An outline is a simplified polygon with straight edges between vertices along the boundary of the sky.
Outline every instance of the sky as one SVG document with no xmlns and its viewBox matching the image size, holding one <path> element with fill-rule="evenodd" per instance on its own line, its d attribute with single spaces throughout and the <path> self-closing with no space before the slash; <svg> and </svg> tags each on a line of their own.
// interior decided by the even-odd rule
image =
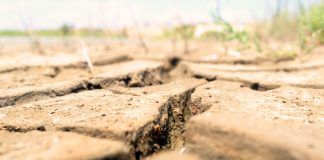
<svg viewBox="0 0 324 160">
<path fill-rule="evenodd" d="M 70 24 L 76 27 L 109 28 L 119 28 L 134 25 L 134 21 L 132 17 L 132 12 L 137 21 L 142 24 L 146 24 L 150 23 L 170 25 L 175 22 L 176 15 L 179 15 L 184 22 L 189 23 L 208 22 L 212 21 L 211 12 L 217 7 L 216 0 L 0 0 L 0 30 L 11 29 L 17 29 L 22 30 L 27 26 L 31 29 L 52 29 L 60 27 L 63 24 Z M 221 15 L 225 20 L 237 23 L 241 23 L 250 22 L 267 18 L 274 12 L 276 4 L 276 0 L 220 0 L 219 4 Z M 287 0 L 287 7 L 294 11 L 298 6 L 297 0 Z M 319 0 L 300 0 L 306 6 Z"/>
</svg>

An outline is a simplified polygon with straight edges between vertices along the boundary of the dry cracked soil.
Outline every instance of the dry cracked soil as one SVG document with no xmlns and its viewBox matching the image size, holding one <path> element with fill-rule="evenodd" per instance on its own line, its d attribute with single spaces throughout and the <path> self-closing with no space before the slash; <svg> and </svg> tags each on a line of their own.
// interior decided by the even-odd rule
<svg viewBox="0 0 324 160">
<path fill-rule="evenodd" d="M 78 159 L 90 160 L 95 159 L 138 160 L 142 159 L 159 160 L 181 159 L 186 160 L 221 160 L 232 159 L 247 160 L 251 159 L 262 160 L 319 160 L 324 158 L 324 53 L 312 53 L 292 61 L 276 63 L 259 63 L 257 57 L 239 57 L 222 56 L 218 59 L 197 55 L 170 56 L 166 54 L 150 55 L 130 55 L 126 54 L 99 56 L 94 63 L 94 69 L 90 72 L 82 57 L 71 54 L 47 55 L 21 54 L 14 57 L 2 56 L 0 60 L 0 159 L 8 160 L 33 159 L 73 160 Z"/>
</svg>

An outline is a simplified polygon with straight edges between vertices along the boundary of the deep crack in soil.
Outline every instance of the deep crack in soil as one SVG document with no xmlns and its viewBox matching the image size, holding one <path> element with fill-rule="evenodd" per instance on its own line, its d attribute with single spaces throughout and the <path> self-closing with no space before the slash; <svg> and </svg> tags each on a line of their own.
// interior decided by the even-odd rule
<svg viewBox="0 0 324 160">
<path fill-rule="evenodd" d="M 189 118 L 193 115 L 199 114 L 202 111 L 207 110 L 205 109 L 202 110 L 199 105 L 199 101 L 191 102 L 191 95 L 194 91 L 196 86 L 195 87 L 184 92 L 176 95 L 172 96 L 165 101 L 160 108 L 158 116 L 152 121 L 148 123 L 136 130 L 126 132 L 124 135 L 116 135 L 115 133 L 103 130 L 93 128 L 85 127 L 67 127 L 69 126 L 58 128 L 59 131 L 68 132 L 72 132 L 96 138 L 100 138 L 118 140 L 128 142 L 131 146 L 130 150 L 129 159 L 141 159 L 159 151 L 169 149 L 178 149 L 184 146 L 184 141 L 185 124 Z M 1 128 L 10 132 L 29 132 L 35 130 L 46 132 L 48 127 L 42 125 L 26 128 L 22 127 L 17 127 L 13 125 L 7 125 Z M 101 115 L 104 117 L 105 115 Z"/>
<path fill-rule="evenodd" d="M 115 133 L 87 127 L 72 127 L 67 126 L 58 128 L 58 131 L 68 132 L 72 132 L 96 138 L 107 139 L 107 138 L 122 141 L 128 142 L 131 146 L 128 158 L 138 160 L 163 150 L 172 149 L 178 149 L 184 146 L 184 141 L 185 124 L 190 117 L 197 114 L 202 111 L 199 106 L 198 102 L 191 102 L 191 95 L 194 91 L 194 88 L 177 95 L 172 96 L 159 108 L 159 115 L 155 120 L 144 125 L 144 126 L 137 130 L 126 132 L 124 136 L 116 135 Z M 49 98 L 60 97 L 68 95 L 75 94 L 86 91 L 108 89 L 112 86 L 116 85 L 130 88 L 135 87 L 143 87 L 147 86 L 160 85 L 169 81 L 173 81 L 176 79 L 167 80 L 169 72 L 171 72 L 176 67 L 180 60 L 177 58 L 170 58 L 166 67 L 159 67 L 155 69 L 146 69 L 140 72 L 136 72 L 114 78 L 107 78 L 95 77 L 87 80 L 77 81 L 62 87 L 42 88 L 25 92 L 21 94 L 13 94 L 13 96 L 0 98 L 0 106 L 2 107 L 11 106 L 28 103 L 37 100 L 44 100 Z M 22 127 L 11 125 L 5 125 L 1 129 L 11 132 L 27 133 L 36 130 L 36 131 L 47 132 L 47 126 L 42 125 L 31 127 Z M 49 74 L 49 77 L 54 78 L 59 74 L 61 69 L 56 69 L 55 67 L 53 74 Z"/>
<path fill-rule="evenodd" d="M 192 95 L 197 87 L 208 82 L 218 81 L 235 82 L 240 85 L 240 89 L 248 89 L 254 93 L 262 93 L 278 89 L 281 85 L 264 83 L 244 80 L 237 78 L 226 78 L 211 74 L 201 74 L 191 72 L 189 67 L 179 66 L 181 59 L 176 57 L 167 59 L 167 64 L 151 68 L 112 77 L 91 77 L 84 80 L 79 80 L 68 84 L 51 87 L 39 88 L 16 93 L 8 96 L 0 97 L 0 108 L 15 107 L 15 105 L 27 104 L 31 102 L 70 96 L 73 94 L 77 95 L 82 92 L 93 91 L 108 91 L 116 97 L 121 96 L 137 97 L 139 101 L 146 96 L 158 94 L 153 92 L 149 93 L 145 90 L 139 93 L 127 89 L 144 88 L 148 86 L 160 86 L 167 92 L 168 87 L 164 88 L 163 85 L 177 81 L 181 81 L 183 77 L 190 78 L 194 81 L 198 79 L 205 79 L 204 83 L 190 87 L 190 88 L 175 94 L 170 94 L 168 98 L 162 102 L 158 99 L 153 99 L 156 103 L 160 105 L 158 109 L 158 116 L 137 128 L 131 130 L 114 132 L 113 130 L 108 130 L 109 126 L 98 127 L 77 125 L 72 124 L 66 125 L 65 124 L 56 126 L 52 124 L 36 125 L 35 126 L 3 125 L 1 129 L 6 131 L 24 133 L 35 131 L 46 132 L 58 131 L 63 132 L 70 132 L 89 137 L 101 139 L 108 139 L 125 142 L 130 148 L 126 158 L 139 160 L 160 152 L 167 150 L 176 150 L 185 147 L 186 141 L 185 133 L 187 123 L 192 116 L 201 114 L 208 111 L 214 104 L 214 109 L 218 107 L 218 102 L 213 103 L 203 102 L 202 97 L 196 97 L 192 100 Z M 240 144 L 244 136 L 234 133 L 222 132 L 216 129 L 217 134 L 226 138 L 223 143 L 233 140 Z M 47 76 L 54 78 L 58 76 L 62 69 L 54 68 Z M 268 150 L 285 155 L 281 152 L 287 152 L 283 149 L 273 148 L 267 144 L 266 150 Z M 110 116 L 109 113 L 101 113 L 99 121 Z M 40 113 L 46 113 L 46 108 L 38 107 Z M 85 105 L 97 105 L 92 103 L 96 103 L 96 99 Z M 97 115 L 91 115 L 94 120 L 99 117 Z M 296 68 L 291 68 L 286 71 L 295 71 Z M 81 119 L 75 123 L 86 121 L 86 119 Z M 56 110 L 49 114 L 54 115 Z M 79 105 L 81 109 L 85 104 Z M 202 133 L 204 128 L 199 128 Z M 213 99 L 212 94 L 208 98 Z M 61 102 L 65 99 L 57 99 Z M 90 112 L 98 108 L 94 107 Z M 311 69 L 311 67 L 304 69 L 306 70 Z M 102 106 L 99 104 L 99 111 Z M 122 87 L 116 89 L 115 86 Z M 122 103 L 120 98 L 118 103 Z M 128 102 L 128 106 L 133 105 Z M 154 105 L 149 103 L 149 107 Z M 211 88 L 205 88 L 207 91 Z M 206 153 L 206 156 L 212 157 Z M 121 160 L 126 157 L 120 157 Z M 117 108 L 118 111 L 123 109 Z M 241 62 L 238 64 L 246 64 Z M 217 157 L 221 159 L 225 157 Z M 248 141 L 245 143 L 252 143 Z"/>
</svg>

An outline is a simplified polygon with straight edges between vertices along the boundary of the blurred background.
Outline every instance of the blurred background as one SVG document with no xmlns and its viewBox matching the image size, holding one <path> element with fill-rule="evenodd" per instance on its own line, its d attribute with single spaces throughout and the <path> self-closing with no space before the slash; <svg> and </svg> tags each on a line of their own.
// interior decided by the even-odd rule
<svg viewBox="0 0 324 160">
<path fill-rule="evenodd" d="M 138 46 L 139 50 L 133 52 L 150 52 L 160 51 L 159 47 L 154 49 L 155 42 L 159 42 L 158 46 L 169 44 L 166 52 L 175 53 L 175 52 L 192 53 L 200 51 L 199 43 L 209 44 L 213 42 L 224 47 L 221 51 L 226 52 L 230 47 L 236 51 L 244 51 L 255 52 L 276 57 L 293 58 L 299 54 L 310 52 L 313 48 L 324 43 L 324 1 L 318 0 L 197 0 L 79 0 L 0 0 L 0 41 L 2 45 L 6 42 L 24 42 L 28 41 L 39 48 L 49 42 L 61 42 L 67 46 L 71 46 L 80 39 L 85 39 L 88 46 L 94 42 L 104 43 L 107 51 L 113 48 L 114 44 L 121 41 Z"/>
</svg>

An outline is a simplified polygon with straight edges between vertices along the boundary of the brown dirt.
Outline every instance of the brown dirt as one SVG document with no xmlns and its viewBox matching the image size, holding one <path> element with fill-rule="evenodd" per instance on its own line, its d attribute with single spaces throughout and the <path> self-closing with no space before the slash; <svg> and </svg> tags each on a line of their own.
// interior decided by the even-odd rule
<svg viewBox="0 0 324 160">
<path fill-rule="evenodd" d="M 272 90 L 260 92 L 244 87 L 240 83 L 221 81 L 215 81 L 197 88 L 192 97 L 194 99 L 198 98 L 203 103 L 210 104 L 210 109 L 206 112 L 194 118 L 188 123 L 187 134 L 187 141 L 188 150 L 197 153 L 206 159 L 213 159 L 218 156 L 230 159 L 262 159 L 266 157 L 269 159 L 321 159 L 324 145 L 320 140 L 324 139 L 323 133 L 324 90 L 310 89 L 304 89 L 289 87 L 282 87 Z"/>
<path fill-rule="evenodd" d="M 60 132 L 44 132 L 34 131 L 26 133 L 17 133 L 4 131 L 0 131 L 0 140 L 1 142 L 0 155 L 2 159 L 53 159 L 51 160 L 60 159 L 78 159 L 82 160 L 93 159 L 127 159 L 128 147 L 120 142 L 102 139 L 98 139 L 80 135 L 72 133 Z"/>
<path fill-rule="evenodd" d="M 322 49 L 315 49 L 312 53 L 301 56 L 293 61 L 278 62 L 269 61 L 256 53 L 244 52 L 235 56 L 224 53 L 220 45 L 213 45 L 209 42 L 192 42 L 191 54 L 187 55 L 172 53 L 169 42 L 150 42 L 150 54 L 145 54 L 133 43 L 122 42 L 115 45 L 88 44 L 89 52 L 95 68 L 91 73 L 82 56 L 73 44 L 69 47 L 45 44 L 45 55 L 39 55 L 31 52 L 26 45 L 4 45 L 0 51 L 0 159 L 138 159 L 156 159 L 160 160 L 179 159 L 298 159 L 323 159 L 324 123 L 324 66 Z"/>
</svg>

